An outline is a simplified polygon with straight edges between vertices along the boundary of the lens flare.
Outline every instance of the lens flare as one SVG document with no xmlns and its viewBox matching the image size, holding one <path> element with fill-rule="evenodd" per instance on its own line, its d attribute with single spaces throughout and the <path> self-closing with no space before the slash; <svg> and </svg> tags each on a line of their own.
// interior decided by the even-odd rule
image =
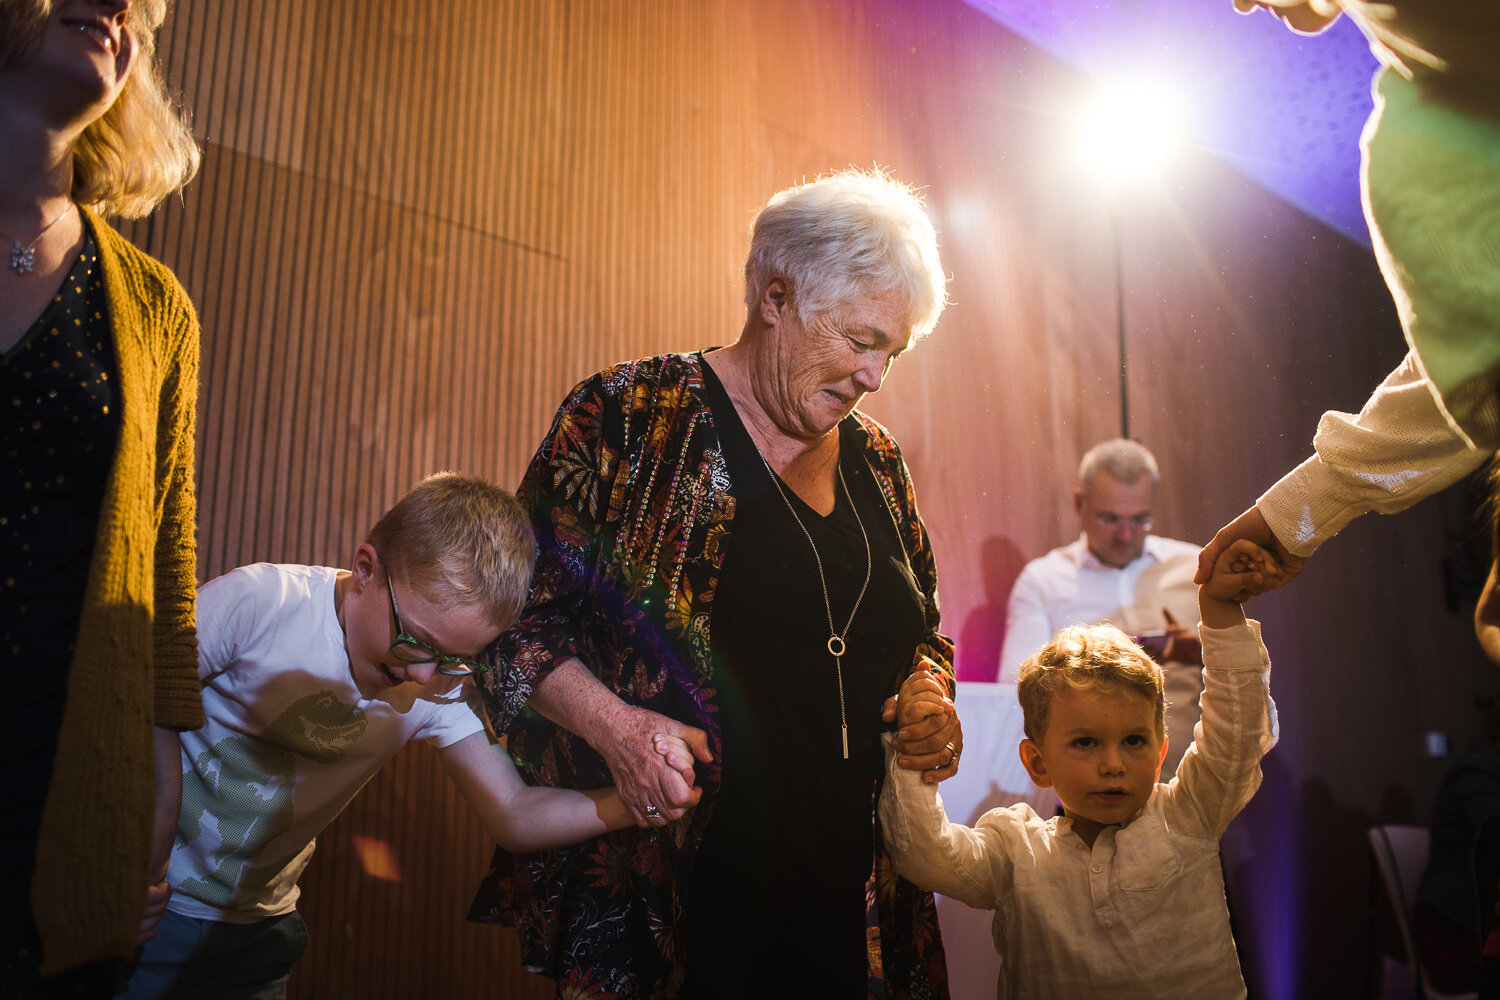
<svg viewBox="0 0 1500 1000">
<path fill-rule="evenodd" d="M 1080 114 L 1078 121 L 1078 151 L 1083 162 L 1101 176 L 1114 183 L 1129 183 L 1158 171 L 1165 165 L 1178 140 L 1179 109 L 1176 101 L 1161 88 L 1142 84 L 1128 85 L 1110 85 L 1099 94 L 1097 100 Z"/>
</svg>

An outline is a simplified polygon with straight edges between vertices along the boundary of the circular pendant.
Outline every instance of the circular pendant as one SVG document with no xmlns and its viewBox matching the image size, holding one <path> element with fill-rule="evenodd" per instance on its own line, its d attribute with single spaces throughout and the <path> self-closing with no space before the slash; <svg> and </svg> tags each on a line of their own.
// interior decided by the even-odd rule
<svg viewBox="0 0 1500 1000">
<path fill-rule="evenodd" d="M 831 635 L 827 644 L 828 651 L 836 658 L 841 658 L 845 651 L 846 647 L 842 637 L 835 635 Z"/>
</svg>

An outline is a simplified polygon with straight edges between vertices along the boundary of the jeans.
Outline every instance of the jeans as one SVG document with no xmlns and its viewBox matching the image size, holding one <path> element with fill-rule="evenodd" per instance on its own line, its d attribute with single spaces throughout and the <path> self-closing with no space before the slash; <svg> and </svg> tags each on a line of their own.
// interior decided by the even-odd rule
<svg viewBox="0 0 1500 1000">
<path fill-rule="evenodd" d="M 301 916 L 294 912 L 248 924 L 211 921 L 181 915 L 168 910 L 156 928 L 156 936 L 144 946 L 124 992 L 117 996 L 132 1000 L 285 1000 L 291 967 L 304 953 L 308 938 Z"/>
</svg>

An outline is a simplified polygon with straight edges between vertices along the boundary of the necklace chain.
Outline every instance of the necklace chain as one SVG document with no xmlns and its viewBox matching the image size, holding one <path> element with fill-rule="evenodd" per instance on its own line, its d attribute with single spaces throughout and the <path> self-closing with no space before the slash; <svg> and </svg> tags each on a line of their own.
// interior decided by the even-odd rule
<svg viewBox="0 0 1500 1000">
<path fill-rule="evenodd" d="M 844 760 L 849 758 L 847 718 L 841 660 L 846 650 L 845 638 L 867 590 L 872 574 L 872 560 L 869 539 L 861 518 L 847 487 L 840 462 L 838 466 L 839 484 L 859 526 L 865 547 L 866 571 L 864 580 L 842 632 L 835 630 L 829 591 L 820 555 L 810 532 L 792 505 L 775 472 L 761 454 L 762 461 L 776 490 L 806 538 L 813 552 L 820 582 L 830 636 L 826 647 L 835 660 L 840 705 L 842 746 Z"/>
<path fill-rule="evenodd" d="M 37 245 L 50 229 L 66 215 L 73 206 L 70 202 L 61 212 L 43 226 L 40 232 L 30 241 L 24 244 L 17 240 L 12 239 L 6 234 L 0 233 L 6 239 L 11 239 L 13 246 L 10 252 L 9 267 L 18 274 L 23 275 L 30 273 L 34 270 L 35 252 Z"/>
</svg>

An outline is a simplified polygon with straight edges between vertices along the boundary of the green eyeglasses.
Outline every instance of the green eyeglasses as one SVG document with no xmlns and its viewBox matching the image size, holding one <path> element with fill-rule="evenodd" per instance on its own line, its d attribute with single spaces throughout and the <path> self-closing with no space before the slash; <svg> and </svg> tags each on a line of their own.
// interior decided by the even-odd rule
<svg viewBox="0 0 1500 1000">
<path fill-rule="evenodd" d="M 389 649 L 391 654 L 406 663 L 415 664 L 433 663 L 437 672 L 445 675 L 463 677 L 483 673 L 488 669 L 486 664 L 466 658 L 443 653 L 432 646 L 408 634 L 401 621 L 392 579 L 387 568 L 386 573 L 388 593 L 397 634 Z"/>
</svg>

